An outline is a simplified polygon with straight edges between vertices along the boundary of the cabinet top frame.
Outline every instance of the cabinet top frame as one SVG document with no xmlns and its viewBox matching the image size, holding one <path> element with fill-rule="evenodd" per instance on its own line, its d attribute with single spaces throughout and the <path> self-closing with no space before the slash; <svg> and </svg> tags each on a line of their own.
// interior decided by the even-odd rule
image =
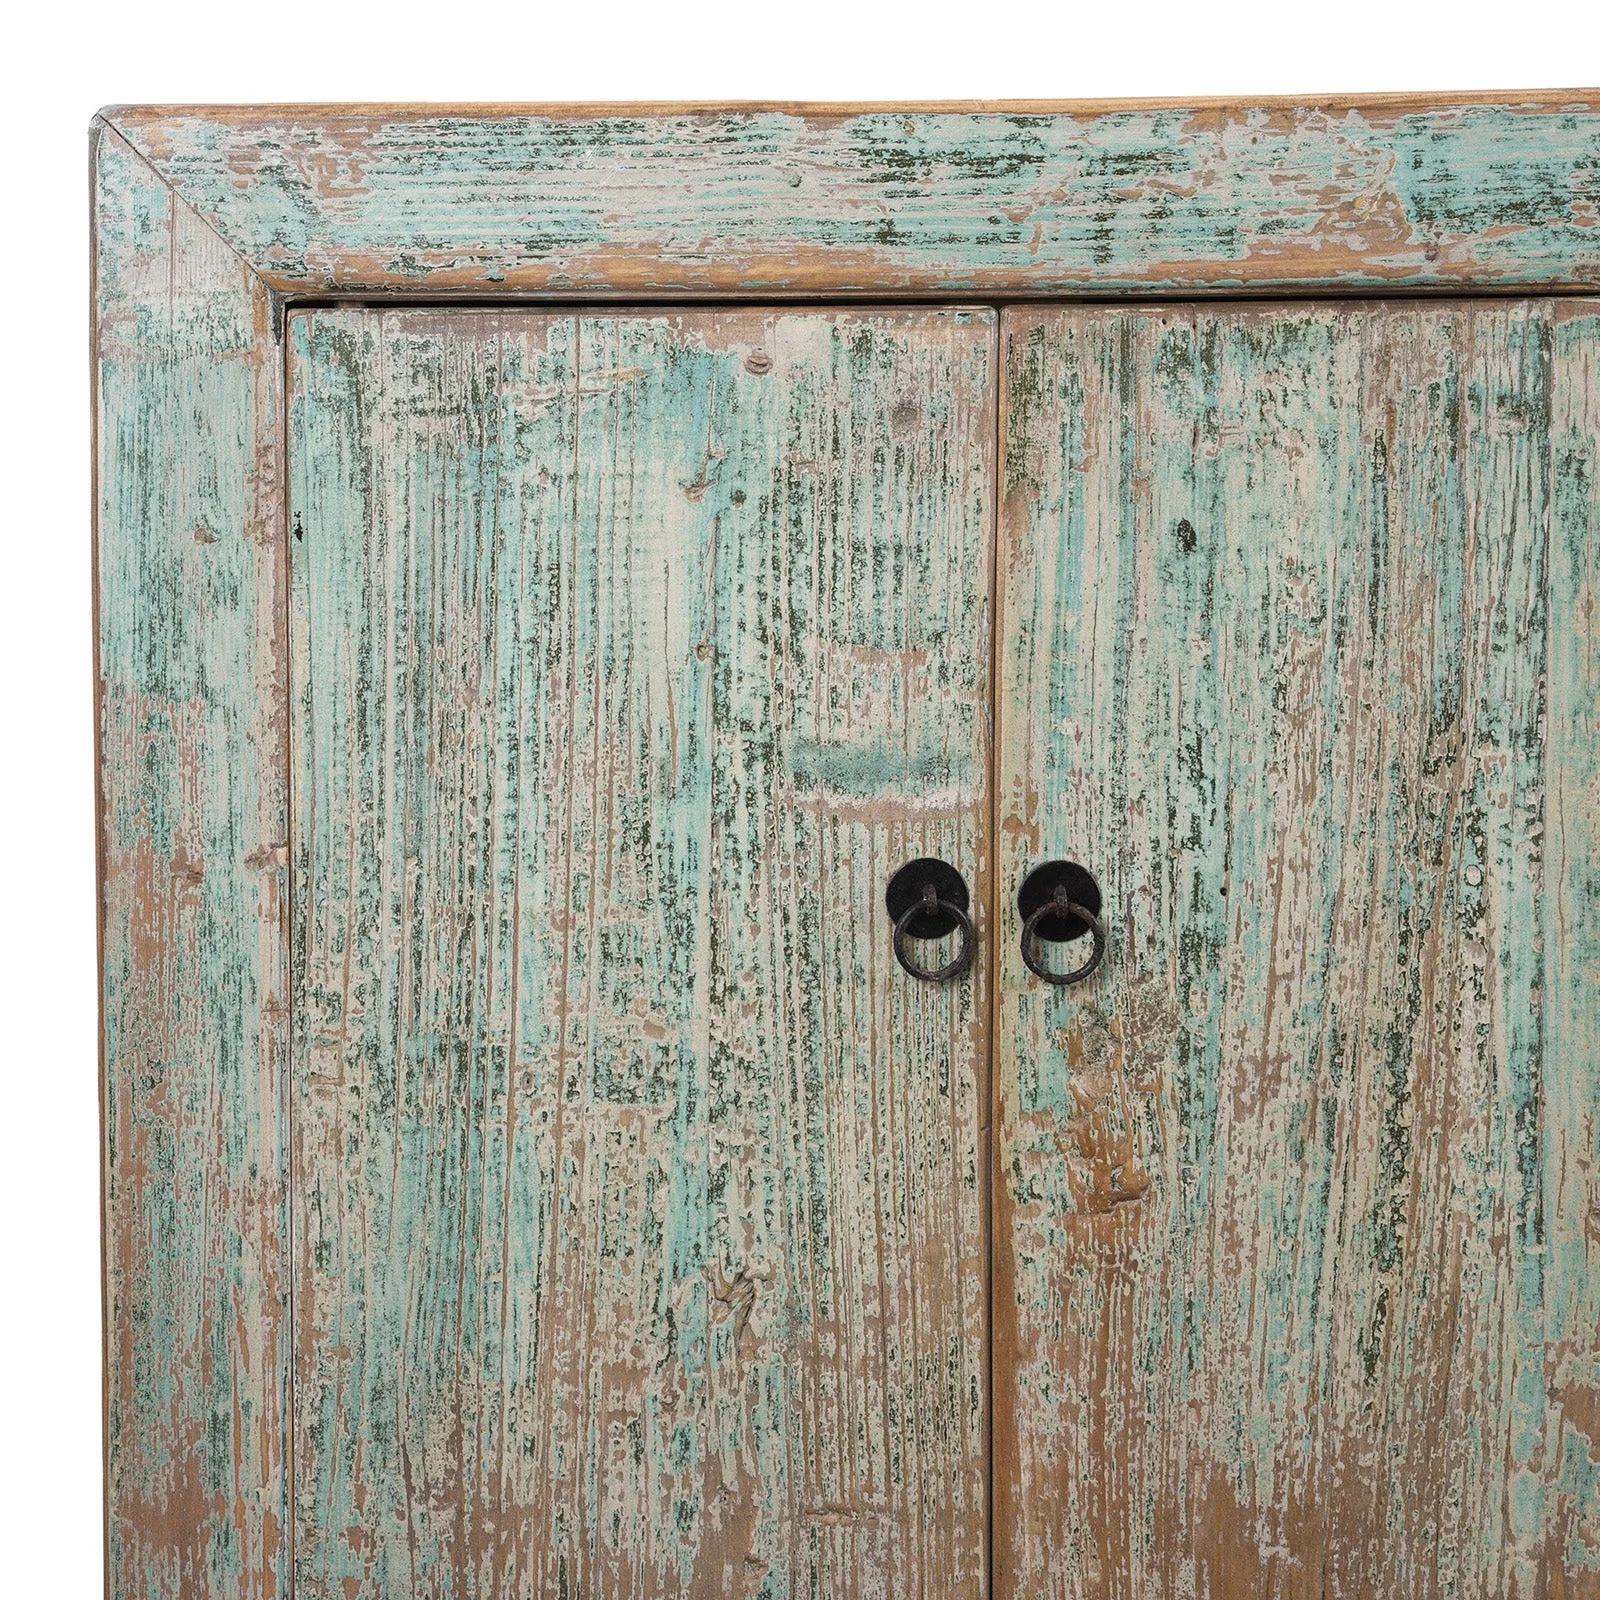
<svg viewBox="0 0 1600 1600">
<path fill-rule="evenodd" d="M 1184 101 L 838 104 L 108 107 L 95 127 L 125 142 L 278 294 L 594 298 L 1175 295 L 1336 292 L 1584 292 L 1600 288 L 1600 90 Z"/>
</svg>

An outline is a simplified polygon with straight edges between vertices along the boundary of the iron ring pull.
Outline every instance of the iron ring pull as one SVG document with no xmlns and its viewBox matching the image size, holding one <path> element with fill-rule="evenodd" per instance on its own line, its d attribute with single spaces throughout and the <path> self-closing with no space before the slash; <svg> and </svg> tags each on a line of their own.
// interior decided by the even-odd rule
<svg viewBox="0 0 1600 1600">
<path fill-rule="evenodd" d="M 1099 917 L 1086 907 L 1070 899 L 1065 887 L 1058 884 L 1051 898 L 1034 909 L 1024 922 L 1021 941 L 1021 952 L 1027 969 L 1046 983 L 1059 986 L 1073 985 L 1087 979 L 1100 965 L 1106 949 L 1106 931 Z M 1065 973 L 1052 972 L 1034 954 L 1040 941 L 1035 936 L 1038 923 L 1047 916 L 1076 918 L 1087 927 L 1093 937 L 1093 950 L 1087 961 L 1077 968 Z"/>
<path fill-rule="evenodd" d="M 972 963 L 975 936 L 972 922 L 966 910 L 952 900 L 941 897 L 933 884 L 924 882 L 920 897 L 912 902 L 895 922 L 893 934 L 893 949 L 899 964 L 912 977 L 931 983 L 947 981 L 966 971 Z M 935 917 L 940 911 L 955 918 L 960 926 L 961 940 L 957 953 L 946 963 L 937 969 L 925 968 L 915 963 L 908 954 L 908 929 L 912 920 L 921 916 Z"/>
</svg>

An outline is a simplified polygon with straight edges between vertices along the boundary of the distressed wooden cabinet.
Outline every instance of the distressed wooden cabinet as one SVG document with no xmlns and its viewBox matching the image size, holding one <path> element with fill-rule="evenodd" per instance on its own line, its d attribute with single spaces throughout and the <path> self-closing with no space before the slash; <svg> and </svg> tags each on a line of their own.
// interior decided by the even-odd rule
<svg viewBox="0 0 1600 1600">
<path fill-rule="evenodd" d="M 1247 106 L 110 109 L 94 129 L 98 675 L 105 1101 L 108 1592 L 117 1597 L 1111 1597 L 1600 1596 L 1600 97 L 1582 93 Z M 1084 983 L 1048 985 L 1024 961 L 1020 888 L 1051 859 L 1079 861 L 1099 879 L 1106 956 Z M 969 890 L 973 964 L 946 983 L 919 983 L 897 964 L 885 884 L 920 857 L 950 862 Z"/>
</svg>

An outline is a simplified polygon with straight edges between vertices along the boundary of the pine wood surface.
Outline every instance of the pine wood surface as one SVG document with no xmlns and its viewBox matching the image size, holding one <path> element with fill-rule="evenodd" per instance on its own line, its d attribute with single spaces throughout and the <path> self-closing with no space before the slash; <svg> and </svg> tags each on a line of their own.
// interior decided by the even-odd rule
<svg viewBox="0 0 1600 1600">
<path fill-rule="evenodd" d="M 506 312 L 311 312 L 291 318 L 296 1002 L 296 1576 L 305 1596 L 978 1595 L 983 1579 L 985 1333 L 982 1140 L 987 994 L 982 974 L 941 988 L 912 982 L 894 966 L 881 894 L 901 860 L 935 853 L 963 867 L 981 917 L 988 874 L 988 593 L 993 540 L 994 314 L 962 311 L 584 317 Z"/>
<path fill-rule="evenodd" d="M 1600 1592 L 1600 902 L 1597 599 L 1600 318 L 1592 301 L 1010 311 L 1005 315 L 999 653 L 999 906 L 1040 859 L 1072 856 L 1101 876 L 1112 937 L 1104 972 L 1083 989 L 1050 991 L 1025 974 L 1010 921 L 998 951 L 994 1258 L 996 1592 L 1003 1596 L 1592 1596 Z"/>
</svg>

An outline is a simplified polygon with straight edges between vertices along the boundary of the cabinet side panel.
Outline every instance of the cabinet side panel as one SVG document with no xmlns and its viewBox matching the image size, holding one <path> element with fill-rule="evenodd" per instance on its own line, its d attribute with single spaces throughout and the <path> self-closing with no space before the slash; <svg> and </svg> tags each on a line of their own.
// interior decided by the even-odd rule
<svg viewBox="0 0 1600 1600">
<path fill-rule="evenodd" d="M 996 1278 L 997 1547 L 1000 1595 L 1533 1595 L 1593 1592 L 1594 1008 L 1578 996 L 1593 960 L 1592 468 L 1592 357 L 1551 302 L 1009 313 L 1002 559 L 1002 904 L 1036 859 L 1074 855 L 1100 874 L 1111 910 L 1112 954 L 1091 986 L 1053 993 L 1026 979 L 1013 938 L 1002 946 Z"/>
<path fill-rule="evenodd" d="M 983 974 L 941 987 L 914 984 L 893 964 L 882 888 L 903 859 L 935 853 L 963 866 L 985 930 L 995 318 L 987 312 L 716 312 L 583 318 L 467 311 L 317 312 L 292 318 L 295 689 L 300 1279 L 297 1313 L 298 1581 L 313 1596 L 979 1595 L 983 1586 L 985 1362 L 981 1163 L 987 1000 Z"/>
<path fill-rule="evenodd" d="M 102 949 L 108 1587 L 115 1597 L 272 1597 L 285 1576 L 286 1243 L 283 1172 L 285 732 L 276 438 L 280 384 L 266 298 L 238 258 L 115 134 L 100 129 L 94 158 L 95 273 L 97 696 Z"/>
</svg>

